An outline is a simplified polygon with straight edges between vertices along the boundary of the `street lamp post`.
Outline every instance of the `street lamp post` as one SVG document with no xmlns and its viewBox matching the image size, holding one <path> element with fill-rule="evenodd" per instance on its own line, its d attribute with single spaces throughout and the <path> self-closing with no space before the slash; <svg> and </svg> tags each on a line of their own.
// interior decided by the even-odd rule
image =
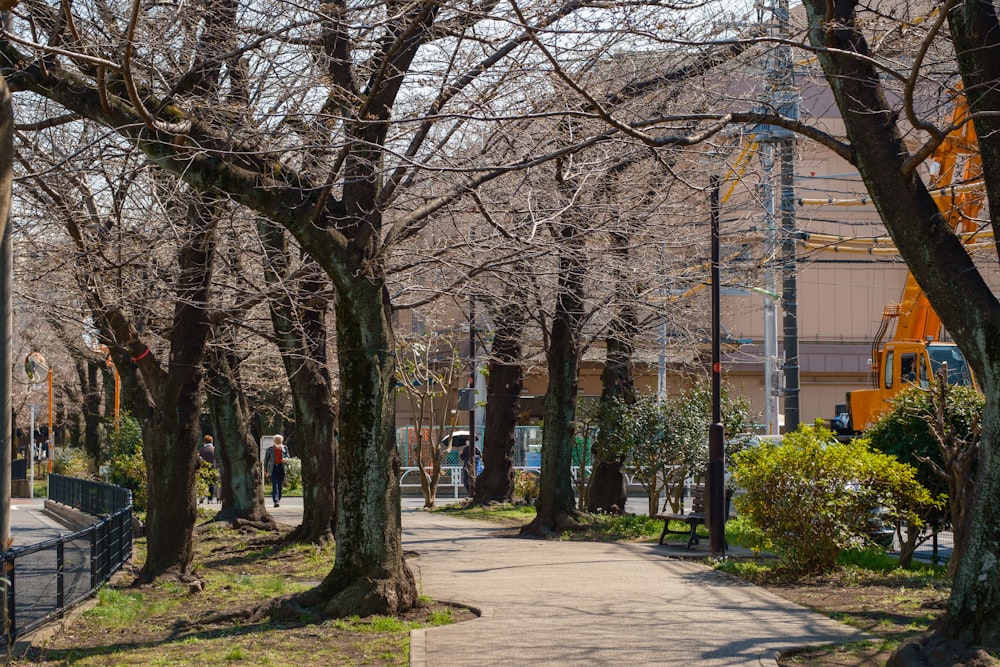
<svg viewBox="0 0 1000 667">
<path fill-rule="evenodd" d="M 711 290 L 712 314 L 711 318 L 712 360 L 712 421 L 709 432 L 708 491 L 708 522 L 711 552 L 714 557 L 725 557 L 725 521 L 726 517 L 724 481 L 725 456 L 724 445 L 724 428 L 721 415 L 721 346 L 720 289 L 720 230 L 719 177 L 712 174 L 710 184 L 711 254 Z"/>
<path fill-rule="evenodd" d="M 35 444 L 35 429 L 36 405 L 32 404 L 30 407 L 30 424 L 29 447 L 27 458 L 27 466 L 29 483 L 28 488 L 28 498 L 33 499 L 34 482 Z"/>
<path fill-rule="evenodd" d="M 28 354 L 25 360 L 25 371 L 29 380 L 33 381 L 40 375 L 40 371 L 44 370 L 47 376 L 48 420 L 48 436 L 47 471 L 52 473 L 55 454 L 55 440 L 53 410 L 54 401 L 53 390 L 53 371 L 42 354 L 37 350 Z M 34 411 L 32 417 L 32 437 L 34 432 Z"/>
</svg>

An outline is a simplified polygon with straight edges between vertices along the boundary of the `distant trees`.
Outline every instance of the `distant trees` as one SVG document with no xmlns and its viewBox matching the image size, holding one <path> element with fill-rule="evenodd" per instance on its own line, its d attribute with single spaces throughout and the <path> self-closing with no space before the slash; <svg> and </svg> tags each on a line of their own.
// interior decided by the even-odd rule
<svg viewBox="0 0 1000 667">
<path fill-rule="evenodd" d="M 399 355 L 396 371 L 398 379 L 398 394 L 409 402 L 413 413 L 412 435 L 415 440 L 416 465 L 426 508 L 434 508 L 445 450 L 443 442 L 455 429 L 457 422 L 455 411 L 455 391 L 463 365 L 459 353 L 455 331 L 448 329 L 438 332 L 432 324 L 422 335 L 415 333 L 400 335 L 397 339 Z M 470 434 L 467 446 L 477 446 Z"/>
</svg>

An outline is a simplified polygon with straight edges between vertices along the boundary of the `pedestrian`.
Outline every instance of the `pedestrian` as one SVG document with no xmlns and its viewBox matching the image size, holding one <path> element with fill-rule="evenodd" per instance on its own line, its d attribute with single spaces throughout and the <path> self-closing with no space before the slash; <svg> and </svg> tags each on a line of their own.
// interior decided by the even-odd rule
<svg viewBox="0 0 1000 667">
<path fill-rule="evenodd" d="M 460 450 L 460 457 L 462 464 L 462 481 L 470 498 L 474 493 L 473 477 L 473 470 L 476 477 L 482 470 L 482 455 L 480 449 L 471 445 L 467 445 Z M 474 450 L 474 460 L 470 460 L 470 455 Z"/>
<path fill-rule="evenodd" d="M 282 491 L 285 478 L 285 461 L 288 456 L 288 449 L 283 443 L 283 436 L 279 435 L 274 435 L 272 446 L 267 449 L 265 456 L 265 468 L 272 484 L 272 497 L 275 508 L 279 507 L 282 496 Z"/>
<path fill-rule="evenodd" d="M 210 504 L 216 496 L 216 460 L 214 442 L 212 435 L 205 435 L 203 439 L 203 445 L 198 451 L 200 458 L 212 466 L 212 475 L 209 477 L 206 501 Z"/>
</svg>

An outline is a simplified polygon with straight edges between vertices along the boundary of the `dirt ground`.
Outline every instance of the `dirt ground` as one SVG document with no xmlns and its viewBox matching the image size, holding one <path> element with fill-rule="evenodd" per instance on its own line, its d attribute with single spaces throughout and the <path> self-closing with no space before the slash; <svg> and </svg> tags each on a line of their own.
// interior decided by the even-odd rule
<svg viewBox="0 0 1000 667">
<path fill-rule="evenodd" d="M 252 664 L 256 667 L 296 665 L 409 665 L 409 630 L 472 619 L 476 616 L 467 609 L 428 602 L 402 618 L 322 619 L 305 612 L 293 618 L 250 620 L 249 611 L 275 597 L 292 594 L 314 587 L 328 571 L 333 559 L 333 547 L 285 546 L 274 533 L 243 534 L 214 525 L 200 531 L 196 541 L 196 573 L 204 583 L 203 589 L 173 580 L 133 589 L 127 584 L 135 578 L 126 573 L 102 592 L 99 604 L 93 602 L 71 616 L 47 638 L 37 638 L 28 652 L 12 656 L 14 665 L 191 665 Z M 140 562 L 144 540 L 138 540 L 136 562 Z"/>
<path fill-rule="evenodd" d="M 776 594 L 860 629 L 877 638 L 872 642 L 802 650 L 781 656 L 779 664 L 783 666 L 812 665 L 827 667 L 882 667 L 899 643 L 927 629 L 930 623 L 944 612 L 950 590 L 946 581 L 929 582 L 925 579 L 909 578 L 904 574 L 864 575 L 848 571 L 791 583 L 763 585 Z"/>
</svg>

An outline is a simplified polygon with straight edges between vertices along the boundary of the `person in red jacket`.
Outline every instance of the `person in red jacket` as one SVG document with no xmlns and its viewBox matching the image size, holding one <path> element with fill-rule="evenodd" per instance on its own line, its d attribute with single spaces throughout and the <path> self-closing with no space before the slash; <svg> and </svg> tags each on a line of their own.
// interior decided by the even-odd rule
<svg viewBox="0 0 1000 667">
<path fill-rule="evenodd" d="M 283 436 L 276 434 L 273 438 L 273 445 L 266 450 L 265 459 L 265 467 L 272 484 L 272 497 L 275 508 L 279 507 L 282 496 L 282 491 L 285 478 L 285 462 L 288 457 L 288 449 L 283 443 Z"/>
</svg>

